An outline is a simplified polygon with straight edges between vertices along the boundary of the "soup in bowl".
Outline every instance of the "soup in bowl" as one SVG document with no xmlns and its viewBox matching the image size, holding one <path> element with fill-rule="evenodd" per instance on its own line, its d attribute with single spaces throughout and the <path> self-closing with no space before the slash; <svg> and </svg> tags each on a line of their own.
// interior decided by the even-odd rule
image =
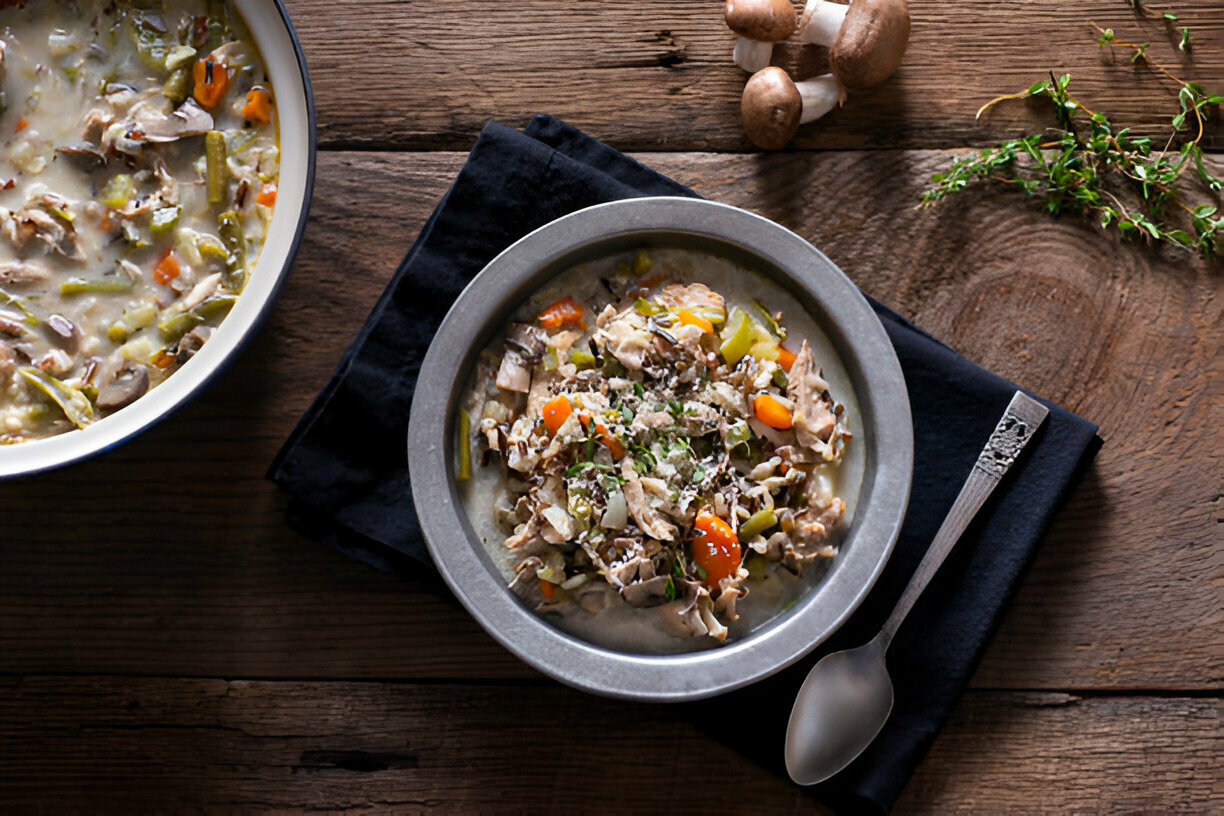
<svg viewBox="0 0 1224 816">
<path fill-rule="evenodd" d="M 280 4 L 190 0 L 142 2 L 65 1 L 5 3 L 0 12 L 0 130 L 6 131 L 0 175 L 0 474 L 21 473 L 61 464 L 115 444 L 163 415 L 199 388 L 250 334 L 265 312 L 289 264 L 304 222 L 313 168 L 313 136 L 306 71 Z"/>
<path fill-rule="evenodd" d="M 523 238 L 492 261 L 463 292 L 442 324 L 423 363 L 411 411 L 407 453 L 414 501 L 431 555 L 456 595 L 491 634 L 526 662 L 570 685 L 609 696 L 652 700 L 692 699 L 740 687 L 789 665 L 831 634 L 861 601 L 885 563 L 903 518 L 912 461 L 912 432 L 903 377 L 888 338 L 866 299 L 838 269 L 806 241 L 762 217 L 725 205 L 684 198 L 652 198 L 601 205 L 566 216 Z"/>
</svg>

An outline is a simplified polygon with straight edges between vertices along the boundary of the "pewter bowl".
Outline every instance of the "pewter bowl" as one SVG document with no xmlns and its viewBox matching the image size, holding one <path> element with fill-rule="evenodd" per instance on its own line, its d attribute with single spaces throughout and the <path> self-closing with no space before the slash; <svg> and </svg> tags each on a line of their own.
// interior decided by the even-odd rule
<svg viewBox="0 0 1224 816">
<path fill-rule="evenodd" d="M 571 686 L 604 696 L 653 701 L 700 699 L 750 684 L 790 665 L 830 636 L 859 605 L 884 567 L 900 530 L 909 494 L 913 454 L 910 408 L 902 372 L 890 341 L 868 302 L 843 272 L 803 238 L 763 217 L 729 206 L 697 199 L 663 197 L 625 200 L 592 207 L 561 218 L 525 236 L 491 261 L 461 294 L 442 323 L 423 363 L 411 409 L 408 456 L 413 496 L 426 542 L 441 574 L 461 602 L 490 635 L 531 666 Z M 735 641 L 719 647 L 680 654 L 645 654 L 600 647 L 561 630 L 524 605 L 512 592 L 478 538 L 456 485 L 454 445 L 457 412 L 477 357 L 525 300 L 565 269 L 639 247 L 678 247 L 727 258 L 783 287 L 794 296 L 823 333 L 837 358 L 857 407 L 852 444 L 862 446 L 862 463 L 853 515 L 833 564 L 796 603 Z"/>
</svg>

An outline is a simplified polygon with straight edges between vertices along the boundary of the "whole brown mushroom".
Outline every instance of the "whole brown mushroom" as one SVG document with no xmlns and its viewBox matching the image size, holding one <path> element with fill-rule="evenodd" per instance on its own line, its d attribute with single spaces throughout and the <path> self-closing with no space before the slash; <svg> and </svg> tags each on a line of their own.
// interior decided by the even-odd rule
<svg viewBox="0 0 1224 816">
<path fill-rule="evenodd" d="M 724 15 L 728 27 L 738 35 L 732 58 L 738 66 L 750 73 L 754 73 L 769 65 L 772 54 L 773 44 L 787 39 L 797 30 L 798 16 L 791 0 L 725 0 Z"/>
<path fill-rule="evenodd" d="M 823 0 L 809 0 L 800 21 L 799 41 L 829 47 L 831 71 L 841 85 L 849 91 L 864 90 L 878 85 L 894 73 L 901 63 L 907 45 L 910 28 L 907 0 L 855 0 L 849 5 Z"/>
<path fill-rule="evenodd" d="M 754 144 L 762 149 L 775 150 L 783 148 L 795 134 L 799 126 L 822 116 L 841 100 L 841 89 L 831 75 L 824 75 L 796 83 L 779 67 L 769 66 L 754 74 L 747 82 L 741 100 L 741 116 L 745 133 Z"/>
</svg>

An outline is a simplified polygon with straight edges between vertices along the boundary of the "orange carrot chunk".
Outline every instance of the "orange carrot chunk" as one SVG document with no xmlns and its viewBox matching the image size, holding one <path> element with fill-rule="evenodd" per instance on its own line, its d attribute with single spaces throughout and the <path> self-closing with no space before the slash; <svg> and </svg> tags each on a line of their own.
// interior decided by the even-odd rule
<svg viewBox="0 0 1224 816">
<path fill-rule="evenodd" d="M 158 284 L 165 285 L 169 283 L 180 275 L 181 271 L 181 266 L 177 257 L 172 250 L 167 250 L 159 259 L 155 265 L 153 271 L 153 278 Z"/>
<path fill-rule="evenodd" d="M 588 324 L 583 320 L 584 306 L 570 295 L 556 301 L 544 309 L 538 317 L 541 325 L 548 329 L 557 329 L 567 326 L 577 326 L 585 330 Z"/>
<path fill-rule="evenodd" d="M 551 435 L 555 434 L 572 413 L 572 407 L 567 395 L 561 394 L 547 401 L 542 407 L 542 418 Z"/>
<path fill-rule="evenodd" d="M 783 430 L 791 428 L 793 423 L 791 412 L 780 402 L 768 394 L 759 394 L 753 401 L 753 408 L 755 416 L 764 424 L 774 429 Z"/>
<path fill-rule="evenodd" d="M 271 208 L 275 205 L 278 189 L 276 183 L 272 182 L 262 184 L 256 198 L 256 202 L 261 205 Z"/>
<path fill-rule="evenodd" d="M 546 601 L 554 601 L 556 594 L 556 585 L 551 582 L 541 578 L 539 579 L 539 586 L 543 596 Z"/>
<path fill-rule="evenodd" d="M 250 122 L 257 122 L 263 124 L 269 124 L 271 120 L 271 97 L 267 90 L 259 86 L 255 86 L 247 93 L 246 102 L 240 111 L 245 119 Z"/>
<path fill-rule="evenodd" d="M 193 94 L 196 100 L 205 108 L 210 110 L 216 107 L 221 101 L 229 85 L 229 77 L 227 68 L 223 62 L 210 54 L 204 58 L 197 61 L 193 68 L 194 89 Z"/>
<path fill-rule="evenodd" d="M 779 344 L 778 353 L 778 363 L 788 374 L 795 360 L 797 355 Z"/>
<path fill-rule="evenodd" d="M 715 515 L 707 509 L 698 514 L 694 524 L 695 533 L 691 546 L 693 560 L 705 573 L 704 583 L 710 587 L 716 587 L 724 578 L 735 575 L 740 565 L 741 559 L 741 548 L 737 535 L 727 522 Z"/>
</svg>

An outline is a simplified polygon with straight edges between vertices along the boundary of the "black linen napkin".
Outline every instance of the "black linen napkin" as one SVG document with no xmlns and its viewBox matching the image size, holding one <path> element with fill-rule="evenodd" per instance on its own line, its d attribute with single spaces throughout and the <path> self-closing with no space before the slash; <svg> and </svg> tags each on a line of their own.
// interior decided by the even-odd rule
<svg viewBox="0 0 1224 816">
<path fill-rule="evenodd" d="M 270 468 L 269 477 L 290 494 L 288 521 L 299 532 L 382 569 L 414 574 L 433 573 L 411 502 L 405 450 L 409 407 L 418 371 L 434 331 L 463 287 L 495 255 L 529 231 L 582 207 L 628 197 L 696 194 L 550 116 L 537 116 L 522 134 L 492 122 L 486 126 L 454 183 L 427 222 L 330 381 L 296 427 Z M 806 789 L 823 802 L 847 812 L 887 811 L 929 746 L 970 677 L 1056 508 L 1099 445 L 1095 426 L 1049 403 L 1048 422 L 963 538 L 897 634 L 888 656 L 897 696 L 890 720 L 868 752 L 833 780 Z M 759 700 L 791 701 L 813 662 L 828 651 L 857 645 L 871 638 L 886 619 L 1016 387 L 969 362 L 879 303 L 871 302 L 898 351 L 912 405 L 915 428 L 915 474 L 908 514 L 893 555 L 870 596 L 830 642 L 798 664 L 738 694 L 757 701 L 734 710 L 757 712 L 755 719 L 706 716 L 707 701 L 687 705 L 696 722 L 719 722 L 714 737 L 785 777 L 782 753 L 789 702 L 764 711 Z"/>
</svg>

